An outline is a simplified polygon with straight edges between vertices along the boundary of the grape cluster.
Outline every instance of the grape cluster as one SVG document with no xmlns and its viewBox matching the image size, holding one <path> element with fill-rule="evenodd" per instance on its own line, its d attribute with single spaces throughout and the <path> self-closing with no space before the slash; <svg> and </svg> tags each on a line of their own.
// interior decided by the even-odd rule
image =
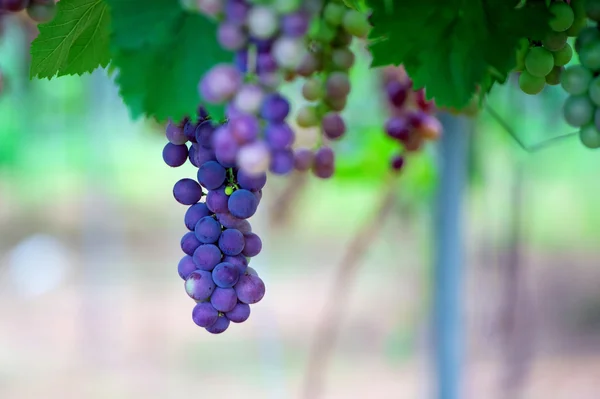
<svg viewBox="0 0 600 399">
<path fill-rule="evenodd" d="M 564 66 L 569 63 L 573 55 L 573 49 L 567 41 L 569 36 L 576 36 L 581 28 L 581 15 L 575 15 L 575 11 L 568 2 L 556 1 L 548 6 L 552 17 L 549 22 L 550 28 L 542 41 L 538 42 L 522 39 L 517 50 L 517 70 L 521 72 L 519 78 L 519 86 L 524 93 L 532 95 L 537 94 L 543 90 L 546 84 L 551 85 L 559 85 Z"/>
<path fill-rule="evenodd" d="M 574 127 L 580 128 L 579 135 L 582 142 L 587 148 L 600 148 L 600 29 L 600 0 L 588 0 L 584 2 L 572 2 L 575 11 L 582 13 L 583 18 L 588 18 L 594 21 L 597 26 L 588 26 L 580 30 L 575 43 L 575 50 L 578 54 L 581 64 L 571 66 L 565 70 L 561 77 L 561 84 L 564 90 L 570 95 L 565 101 L 563 109 L 564 117 L 567 123 Z"/>
<path fill-rule="evenodd" d="M 306 78 L 302 91 L 304 97 L 315 104 L 302 107 L 295 116 L 299 127 L 320 127 L 325 137 L 332 140 L 341 138 L 347 129 L 339 113 L 345 107 L 351 84 L 347 73 L 354 62 L 354 54 L 349 48 L 353 35 L 364 37 L 368 33 L 369 25 L 364 15 L 348 8 L 336 1 L 327 2 L 322 11 L 310 8 L 312 2 L 301 2 L 297 0 L 203 0 L 198 4 L 203 12 L 219 18 L 218 39 L 222 47 L 233 52 L 234 62 L 215 66 L 204 75 L 199 85 L 200 96 L 205 102 L 213 104 L 226 104 L 228 124 L 214 139 L 216 158 L 224 165 L 238 164 L 240 169 L 251 175 L 269 172 L 281 175 L 289 173 L 295 169 L 301 171 L 312 170 L 317 177 L 328 178 L 334 173 L 334 152 L 320 140 L 315 151 L 308 148 L 294 148 L 295 132 L 288 122 L 291 109 L 288 99 L 280 93 L 281 83 L 301 77 Z M 308 31 L 313 17 L 321 18 L 322 13 L 323 19 L 314 32 Z"/>
<path fill-rule="evenodd" d="M 236 164 L 222 163 L 216 158 L 215 145 L 222 130 L 229 128 L 226 124 L 215 125 L 201 108 L 197 120 L 187 119 L 178 124 L 172 123 L 167 124 L 166 135 L 169 142 L 163 149 L 163 158 L 166 164 L 172 167 L 182 166 L 188 160 L 198 168 L 197 179 L 183 178 L 176 183 L 173 190 L 174 199 L 181 204 L 189 206 L 185 214 L 184 223 L 188 230 L 181 239 L 181 248 L 185 254 L 178 264 L 178 273 L 185 282 L 186 293 L 197 303 L 192 312 L 192 319 L 199 326 L 214 334 L 222 333 L 228 328 L 231 322 L 240 323 L 248 319 L 250 312 L 250 305 L 259 302 L 265 294 L 265 285 L 254 269 L 248 266 L 249 259 L 261 253 L 262 245 L 260 237 L 254 233 L 247 219 L 254 215 L 262 198 L 262 191 L 267 179 L 266 174 L 250 175 L 238 168 Z"/>
<path fill-rule="evenodd" d="M 389 67 L 383 70 L 383 80 L 390 116 L 385 125 L 385 130 L 388 136 L 398 142 L 403 150 L 407 152 L 413 152 L 419 150 L 425 140 L 437 140 L 443 130 L 439 120 L 432 114 L 436 111 L 434 103 L 426 100 L 424 89 L 413 90 L 412 82 L 402 67 Z M 391 164 L 393 170 L 401 170 L 405 162 L 404 156 L 400 153 L 392 157 Z"/>
<path fill-rule="evenodd" d="M 4 11 L 9 12 L 19 12 L 25 10 L 31 19 L 37 22 L 47 22 L 54 18 L 56 11 L 56 5 L 54 0 L 0 0 L 0 12 Z"/>
</svg>

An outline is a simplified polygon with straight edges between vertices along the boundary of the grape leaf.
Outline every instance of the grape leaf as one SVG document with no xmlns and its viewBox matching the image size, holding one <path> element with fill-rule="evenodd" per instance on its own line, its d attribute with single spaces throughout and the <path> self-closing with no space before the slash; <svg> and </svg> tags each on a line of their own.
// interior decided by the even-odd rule
<svg viewBox="0 0 600 399">
<path fill-rule="evenodd" d="M 417 2 L 391 2 L 384 0 L 370 0 L 369 4 L 373 12 L 371 19 L 373 25 L 370 48 L 373 58 L 372 67 L 404 64 L 416 88 L 426 88 L 428 100 L 433 98 L 439 106 L 461 108 L 467 105 L 478 88 L 498 79 L 490 79 L 490 73 L 504 78 L 516 65 L 516 49 L 520 38 L 527 37 L 538 40 L 548 31 L 550 14 L 544 4 L 533 4 L 517 9 L 506 0 L 483 0 L 479 2 L 464 0 L 421 0 Z"/>
<path fill-rule="evenodd" d="M 134 118 L 144 115 L 163 121 L 168 119 L 179 120 L 186 116 L 194 116 L 201 101 L 198 92 L 198 84 L 202 75 L 215 64 L 231 61 L 233 55 L 219 47 L 216 37 L 216 27 L 214 22 L 201 15 L 184 11 L 180 6 L 165 1 L 149 2 L 142 0 L 107 0 L 110 5 L 112 17 L 117 23 L 113 25 L 113 64 L 118 71 L 116 82 L 120 88 L 120 94 Z M 151 16 L 162 15 L 161 28 L 156 30 L 150 29 L 158 22 L 151 18 L 147 20 L 140 19 L 134 31 L 124 21 L 132 17 L 119 14 L 132 12 L 132 2 L 136 2 L 140 8 L 147 7 L 158 8 L 147 14 Z M 223 106 L 212 106 L 205 104 L 208 111 L 214 119 L 221 120 L 224 116 Z M 126 35 L 140 35 L 137 39 Z M 148 39 L 148 35 L 157 35 Z"/>
<path fill-rule="evenodd" d="M 110 18 L 107 5 L 103 0 L 62 0 L 57 3 L 57 15 L 52 21 L 38 25 L 40 34 L 31 44 L 31 58 L 30 77 L 46 78 L 50 79 L 55 76 L 74 75 L 79 75 L 92 71 L 98 67 L 106 67 L 110 61 L 109 43 L 110 31 Z"/>
</svg>

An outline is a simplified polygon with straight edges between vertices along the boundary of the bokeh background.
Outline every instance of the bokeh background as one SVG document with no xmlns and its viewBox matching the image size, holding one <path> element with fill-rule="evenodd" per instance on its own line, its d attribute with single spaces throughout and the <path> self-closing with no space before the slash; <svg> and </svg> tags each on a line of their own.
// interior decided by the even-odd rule
<svg viewBox="0 0 600 399">
<path fill-rule="evenodd" d="M 170 170 L 160 159 L 165 140 L 160 126 L 148 121 L 132 121 L 110 78 L 102 70 L 89 76 L 29 82 L 27 43 L 36 33 L 15 19 L 8 19 L 0 47 L 0 66 L 5 76 L 0 105 L 0 399 L 58 398 L 175 398 L 187 396 L 221 398 L 425 398 L 432 392 L 432 253 L 434 234 L 433 207 L 439 175 L 435 145 L 409 160 L 401 178 L 390 180 L 388 162 L 395 144 L 386 138 L 381 128 L 385 113 L 375 74 L 369 71 L 365 54 L 352 75 L 354 88 L 346 114 L 350 136 L 336 146 L 339 159 L 337 175 L 330 182 L 296 176 L 269 179 L 259 211 L 251 222 L 265 243 L 263 253 L 251 262 L 267 283 L 267 297 L 252 309 L 251 319 L 219 336 L 212 336 L 191 322 L 191 303 L 176 270 L 185 209 L 172 199 L 172 185 L 181 177 L 194 176 L 192 166 Z M 506 399 L 597 399 L 600 385 L 600 153 L 585 149 L 574 136 L 532 153 L 523 150 L 490 113 L 483 110 L 469 131 L 468 183 L 464 195 L 463 240 L 466 253 L 463 303 L 465 326 L 465 398 Z M 550 89 L 531 99 L 510 85 L 494 91 L 489 104 L 526 144 L 533 145 L 571 131 L 561 120 L 561 89 Z M 319 327 L 333 316 L 336 329 L 311 371 L 320 378 L 321 389 L 307 395 L 307 364 Z M 392 198 L 382 218 L 380 202 Z"/>
</svg>

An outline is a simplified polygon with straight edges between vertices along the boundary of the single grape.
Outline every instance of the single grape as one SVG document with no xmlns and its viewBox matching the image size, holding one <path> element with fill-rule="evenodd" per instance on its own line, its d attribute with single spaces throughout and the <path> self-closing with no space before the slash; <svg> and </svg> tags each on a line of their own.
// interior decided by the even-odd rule
<svg viewBox="0 0 600 399">
<path fill-rule="evenodd" d="M 302 90 L 302 94 L 304 98 L 308 101 L 316 101 L 320 100 L 323 96 L 324 92 L 323 91 L 323 86 L 319 78 L 314 77 L 306 80 L 303 85 Z"/>
<path fill-rule="evenodd" d="M 205 149 L 212 149 L 212 139 L 215 129 L 210 121 L 204 121 L 206 122 L 199 123 L 196 128 L 194 134 L 197 143 L 198 143 Z"/>
<path fill-rule="evenodd" d="M 290 13 L 292 14 L 283 15 L 281 22 L 281 27 L 282 31 L 286 36 L 291 37 L 298 38 L 302 37 L 307 33 L 310 21 L 310 17 L 307 13 L 301 12 Z"/>
<path fill-rule="evenodd" d="M 230 322 L 228 318 L 224 316 L 219 316 L 216 322 L 212 325 L 206 328 L 207 331 L 213 334 L 220 334 L 226 331 L 230 324 Z"/>
<path fill-rule="evenodd" d="M 228 210 L 227 203 L 228 205 L 228 197 L 225 192 L 226 186 L 222 186 L 215 190 L 211 190 L 207 193 L 206 200 L 206 205 L 211 212 L 216 213 L 227 212 Z"/>
<path fill-rule="evenodd" d="M 433 116 L 428 114 L 424 114 L 423 119 L 416 131 L 422 138 L 429 140 L 436 140 L 440 138 L 442 130 L 442 126 L 438 119 Z"/>
<path fill-rule="evenodd" d="M 218 188 L 225 182 L 226 176 L 226 170 L 222 165 L 215 161 L 210 161 L 201 165 L 198 171 L 198 180 L 200 184 L 209 190 L 213 190 Z"/>
<path fill-rule="evenodd" d="M 296 117 L 296 123 L 301 127 L 313 127 L 319 125 L 319 117 L 317 109 L 315 106 L 307 105 L 303 105 L 299 110 Z"/>
<path fill-rule="evenodd" d="M 196 265 L 198 269 L 205 271 L 212 271 L 217 264 L 221 262 L 222 254 L 220 250 L 216 245 L 212 244 L 206 244 L 202 245 L 199 245 L 193 253 L 193 260 Z"/>
<path fill-rule="evenodd" d="M 206 244 L 210 244 L 215 243 L 218 239 L 221 233 L 221 224 L 214 219 L 214 218 L 210 216 L 206 216 L 198 221 L 195 227 L 195 233 L 196 237 L 201 243 Z"/>
<path fill-rule="evenodd" d="M 562 32 L 548 31 L 542 42 L 543 47 L 551 51 L 555 51 L 559 50 L 563 48 L 567 42 L 568 37 L 566 32 Z"/>
<path fill-rule="evenodd" d="M 312 167 L 314 156 L 313 152 L 309 149 L 305 148 L 301 148 L 296 150 L 294 154 L 294 168 L 299 171 L 307 171 Z"/>
<path fill-rule="evenodd" d="M 304 59 L 304 56 L 307 52 L 306 46 L 304 40 L 301 38 L 296 38 L 283 36 L 277 39 L 274 43 L 272 53 L 279 66 L 284 69 L 295 70 L 301 65 Z"/>
<path fill-rule="evenodd" d="M 217 287 L 214 291 L 210 299 L 210 302 L 213 307 L 220 312 L 227 312 L 233 310 L 238 301 L 237 295 L 234 289 L 230 287 L 226 288 Z"/>
<path fill-rule="evenodd" d="M 252 257 L 256 256 L 261 252 L 262 248 L 262 242 L 259 236 L 253 233 L 249 233 L 244 235 L 245 241 L 245 245 L 242 254 L 247 257 Z"/>
<path fill-rule="evenodd" d="M 188 158 L 188 147 L 185 145 L 176 145 L 171 143 L 167 143 L 162 152 L 164 162 L 169 166 L 174 167 L 178 167 L 184 164 Z"/>
<path fill-rule="evenodd" d="M 395 116 L 388 119 L 385 126 L 385 130 L 388 136 L 394 139 L 402 141 L 406 141 L 410 134 L 410 128 L 407 121 L 405 117 Z"/>
<path fill-rule="evenodd" d="M 250 7 L 245 1 L 241 0 L 229 0 L 225 1 L 225 5 L 224 9 L 227 22 L 238 25 L 242 25 L 245 23 Z"/>
<path fill-rule="evenodd" d="M 202 195 L 202 190 L 200 186 L 197 182 L 189 178 L 185 178 L 178 181 L 174 186 L 173 191 L 173 195 L 176 201 L 184 205 L 191 205 L 197 203 L 201 199 Z"/>
<path fill-rule="evenodd" d="M 279 25 L 278 17 L 274 10 L 266 6 L 253 6 L 248 13 L 246 22 L 249 30 L 252 35 L 253 36 L 260 39 L 266 39 L 272 37 L 277 32 Z"/>
<path fill-rule="evenodd" d="M 579 135 L 580 139 L 584 146 L 591 149 L 595 149 L 600 148 L 600 132 L 594 124 L 590 124 L 581 128 Z"/>
<path fill-rule="evenodd" d="M 197 143 L 192 143 L 189 150 L 189 159 L 191 164 L 198 168 L 205 163 L 211 161 L 217 161 L 213 151 L 206 148 L 202 146 Z"/>
<path fill-rule="evenodd" d="M 187 138 L 183 132 L 183 129 L 179 126 L 171 121 L 169 121 L 166 128 L 166 136 L 169 142 L 175 145 L 181 145 L 187 143 Z"/>
<path fill-rule="evenodd" d="M 315 157 L 312 170 L 315 175 L 320 178 L 329 178 L 333 175 L 334 171 L 334 154 L 332 149 L 328 147 L 322 147 L 315 153 Z"/>
<path fill-rule="evenodd" d="M 586 93 L 593 78 L 591 71 L 580 65 L 574 65 L 565 69 L 565 70 L 561 75 L 561 86 L 566 92 L 572 95 L 578 95 Z"/>
<path fill-rule="evenodd" d="M 592 122 L 594 114 L 594 106 L 587 95 L 580 95 L 578 96 L 571 96 L 566 99 L 563 109 L 565 119 L 568 124 L 574 127 L 580 127 L 588 124 Z"/>
<path fill-rule="evenodd" d="M 204 328 L 212 326 L 216 323 L 219 318 L 218 312 L 210 303 L 206 302 L 197 303 L 192 312 L 192 318 L 195 324 L 199 326 Z"/>
<path fill-rule="evenodd" d="M 346 130 L 346 126 L 344 121 L 338 113 L 330 112 L 323 116 L 322 125 L 323 131 L 326 137 L 332 140 L 336 140 L 341 138 L 345 134 Z"/>
<path fill-rule="evenodd" d="M 209 216 L 211 212 L 210 211 L 205 203 L 197 203 L 190 206 L 186 212 L 184 218 L 184 222 L 186 226 L 190 231 L 194 230 L 197 222 L 204 217 Z"/>
<path fill-rule="evenodd" d="M 395 171 L 400 171 L 403 167 L 405 163 L 405 160 L 403 156 L 401 155 L 397 155 L 393 157 L 391 163 L 392 169 Z"/>
<path fill-rule="evenodd" d="M 236 228 L 238 230 L 244 235 L 248 234 L 252 232 L 252 228 L 250 222 L 249 224 L 248 220 L 242 219 Z M 259 201 L 260 203 L 260 198 L 256 197 Z M 255 195 L 259 192 L 256 192 Z"/>
<path fill-rule="evenodd" d="M 408 87 L 401 82 L 397 81 L 391 81 L 386 84 L 386 90 L 388 99 L 391 104 L 398 108 L 402 108 L 404 105 L 408 97 Z"/>
<path fill-rule="evenodd" d="M 241 170 L 251 175 L 259 175 L 268 170 L 270 162 L 270 152 L 268 146 L 262 141 L 258 141 L 256 142 L 245 145 L 239 149 L 237 156 L 237 162 Z"/>
<path fill-rule="evenodd" d="M 289 150 L 274 151 L 272 154 L 269 170 L 274 174 L 283 175 L 290 173 L 294 168 L 294 156 L 293 151 Z"/>
<path fill-rule="evenodd" d="M 332 63 L 334 67 L 342 71 L 347 71 L 353 66 L 355 62 L 355 58 L 354 54 L 350 49 L 346 48 L 339 48 L 333 50 L 332 55 Z"/>
<path fill-rule="evenodd" d="M 244 189 L 240 189 L 235 191 L 229 198 L 228 203 L 229 212 L 234 216 L 241 219 L 246 219 L 254 215 L 256 211 L 258 206 L 258 202 L 256 198 L 252 192 Z"/>
<path fill-rule="evenodd" d="M 233 97 L 242 85 L 242 74 L 233 65 L 223 64 L 218 64 L 208 71 L 203 77 L 199 85 L 199 94 L 204 100 L 210 103 L 222 103 L 233 98 Z"/>
<path fill-rule="evenodd" d="M 537 94 L 542 91 L 545 85 L 545 77 L 534 76 L 525 70 L 520 73 L 519 80 L 519 86 L 524 93 L 528 94 L 533 95 Z"/>
<path fill-rule="evenodd" d="M 593 71 L 600 71 L 600 40 L 584 45 L 579 52 L 579 56 L 581 64 L 585 67 Z"/>
<path fill-rule="evenodd" d="M 529 49 L 525 59 L 525 66 L 527 71 L 533 76 L 544 78 L 552 69 L 554 65 L 554 59 L 552 53 L 548 50 L 542 47 L 534 47 Z"/>
<path fill-rule="evenodd" d="M 573 24 L 574 18 L 574 13 L 572 9 L 569 4 L 561 2 L 555 2 L 550 5 L 549 10 L 552 15 L 553 15 L 549 22 L 551 29 L 558 32 L 566 31 Z"/>
<path fill-rule="evenodd" d="M 211 273 L 202 270 L 198 270 L 191 273 L 185 281 L 185 289 L 187 294 L 193 299 L 199 301 L 204 301 L 210 297 L 216 287 L 215 283 L 213 282 Z"/>
<path fill-rule="evenodd" d="M 235 306 L 231 311 L 226 313 L 227 318 L 232 322 L 237 323 L 241 323 L 247 320 L 250 316 L 251 310 L 249 305 L 241 302 L 238 302 Z"/>
<path fill-rule="evenodd" d="M 235 229 L 225 229 L 222 233 L 219 239 L 218 245 L 223 254 L 230 256 L 234 256 L 240 254 L 243 250 L 245 243 L 243 234 L 239 231 Z"/>
<path fill-rule="evenodd" d="M 344 110 L 347 104 L 347 97 L 341 97 L 339 98 L 326 98 L 325 102 L 331 111 L 338 112 L 340 112 Z"/>
<path fill-rule="evenodd" d="M 194 233 L 192 232 L 187 232 L 182 238 L 180 243 L 182 251 L 188 255 L 192 256 L 201 244 L 196 238 Z"/>
<path fill-rule="evenodd" d="M 296 73 L 301 76 L 306 77 L 310 76 L 322 68 L 322 64 L 315 54 L 311 53 L 305 53 L 301 62 L 296 69 Z"/>
<path fill-rule="evenodd" d="M 597 22 L 600 22 L 600 1 L 596 0 L 585 0 L 587 1 L 583 2 L 585 5 L 584 9 L 587 16 L 589 18 Z"/>
<path fill-rule="evenodd" d="M 585 27 L 579 34 L 575 42 L 575 51 L 579 53 L 581 49 L 591 43 L 598 42 L 600 39 L 600 31 L 595 27 Z"/>
<path fill-rule="evenodd" d="M 215 133 L 213 139 L 213 146 L 218 163 L 227 168 L 236 167 L 236 162 L 237 154 L 239 150 L 239 146 L 228 125 L 225 125 L 218 128 Z M 240 115 L 235 116 L 230 116 L 230 118 L 236 118 Z"/>
<path fill-rule="evenodd" d="M 254 141 L 258 136 L 260 129 L 260 125 L 258 120 L 255 116 L 248 114 L 243 114 L 229 121 L 229 125 L 231 134 L 236 141 L 240 144 L 248 143 Z"/>
<path fill-rule="evenodd" d="M 269 123 L 265 129 L 265 138 L 270 148 L 277 150 L 283 150 L 289 148 L 294 142 L 295 136 L 293 131 L 290 126 L 286 123 Z"/>
<path fill-rule="evenodd" d="M 258 302 L 264 297 L 265 293 L 265 286 L 263 281 L 257 276 L 249 274 L 245 274 L 240 277 L 238 283 L 234 286 L 238 299 L 242 302 L 248 304 L 253 304 Z"/>
<path fill-rule="evenodd" d="M 270 122 L 277 123 L 282 123 L 285 119 L 289 113 L 290 109 L 290 105 L 288 101 L 282 95 L 274 93 L 266 96 L 261 107 L 261 117 L 265 119 Z"/>
<path fill-rule="evenodd" d="M 368 35 L 371 27 L 365 15 L 355 10 L 348 10 L 344 16 L 343 21 L 343 26 L 346 31 L 350 34 L 357 37 L 364 38 Z"/>
<path fill-rule="evenodd" d="M 340 4 L 330 2 L 326 4 L 326 5 L 323 11 L 323 17 L 325 21 L 329 24 L 334 27 L 341 25 L 343 21 L 347 8 Z"/>
<path fill-rule="evenodd" d="M 195 132 L 197 125 L 190 120 L 187 120 L 185 124 L 184 125 L 183 130 L 184 134 L 188 140 L 189 141 L 194 142 L 192 143 L 196 142 L 195 133 Z"/>
<path fill-rule="evenodd" d="M 563 66 L 567 64 L 571 61 L 573 53 L 572 47 L 568 44 L 566 44 L 563 48 L 553 53 L 554 61 L 555 66 Z"/>
<path fill-rule="evenodd" d="M 257 191 L 262 189 L 265 185 L 267 181 L 267 177 L 266 173 L 262 173 L 257 175 L 253 175 L 249 174 L 242 170 L 239 170 L 236 176 L 238 185 L 242 188 L 248 190 L 253 191 Z"/>
<path fill-rule="evenodd" d="M 234 106 L 243 113 L 252 114 L 258 114 L 262 103 L 264 98 L 264 91 L 260 86 L 252 84 L 244 84 L 240 89 L 236 95 L 234 99 Z"/>
<path fill-rule="evenodd" d="M 347 74 L 343 72 L 337 71 L 330 74 L 326 81 L 325 88 L 326 86 L 326 93 L 327 97 L 335 99 L 340 98 L 346 97 L 350 92 L 351 88 L 350 81 Z"/>
<path fill-rule="evenodd" d="M 226 262 L 222 262 L 215 267 L 212 272 L 213 280 L 218 287 L 225 288 L 230 288 L 234 286 L 237 282 L 239 278 L 240 274 L 240 270 L 234 265 Z M 222 311 L 224 310 L 218 309 Z"/>
<path fill-rule="evenodd" d="M 219 43 L 223 48 L 228 50 L 235 51 L 243 48 L 247 41 L 247 37 L 241 28 L 241 27 L 231 23 L 223 23 L 219 25 L 217 33 L 217 39 Z"/>
<path fill-rule="evenodd" d="M 185 280 L 186 280 L 191 273 L 197 270 L 196 266 L 193 261 L 192 257 L 188 255 L 186 255 L 179 261 L 178 266 L 178 273 L 181 278 Z"/>
</svg>

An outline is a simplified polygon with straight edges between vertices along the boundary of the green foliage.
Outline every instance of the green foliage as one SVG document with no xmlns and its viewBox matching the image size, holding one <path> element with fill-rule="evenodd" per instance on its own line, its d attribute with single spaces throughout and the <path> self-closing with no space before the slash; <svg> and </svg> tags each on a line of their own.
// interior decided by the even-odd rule
<svg viewBox="0 0 600 399">
<path fill-rule="evenodd" d="M 505 0 L 486 0 L 479 2 L 460 0 L 423 0 L 416 2 L 394 2 L 383 0 L 370 0 L 369 4 L 373 11 L 371 21 L 374 26 L 370 36 L 372 40 L 370 47 L 373 57 L 372 67 L 404 64 L 416 87 L 426 87 L 428 99 L 435 98 L 437 105 L 458 108 L 466 106 L 479 87 L 486 91 L 497 80 L 503 81 L 516 64 L 515 54 L 520 39 L 524 37 L 540 40 L 547 33 L 550 14 L 543 4 L 528 4 L 517 10 L 514 4 Z"/>
<path fill-rule="evenodd" d="M 106 67 L 110 61 L 109 46 L 109 32 L 110 18 L 107 5 L 103 0 L 61 0 L 57 5 L 57 16 L 50 22 L 39 25 L 40 35 L 32 42 L 31 49 L 32 54 L 30 77 L 50 78 L 55 76 L 72 75 L 79 75 L 92 71 L 98 67 Z"/>
</svg>

